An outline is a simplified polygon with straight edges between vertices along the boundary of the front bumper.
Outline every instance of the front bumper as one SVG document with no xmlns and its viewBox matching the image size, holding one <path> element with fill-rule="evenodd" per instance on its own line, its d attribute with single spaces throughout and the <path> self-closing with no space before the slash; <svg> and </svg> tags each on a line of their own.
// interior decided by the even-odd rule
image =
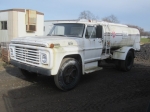
<svg viewBox="0 0 150 112">
<path fill-rule="evenodd" d="M 11 60 L 10 63 L 15 66 L 22 69 L 27 70 L 27 71 L 36 73 L 48 76 L 52 75 L 51 74 L 51 73 L 50 69 L 41 68 L 39 67 L 28 65 L 24 63 L 19 62 L 14 60 Z"/>
</svg>

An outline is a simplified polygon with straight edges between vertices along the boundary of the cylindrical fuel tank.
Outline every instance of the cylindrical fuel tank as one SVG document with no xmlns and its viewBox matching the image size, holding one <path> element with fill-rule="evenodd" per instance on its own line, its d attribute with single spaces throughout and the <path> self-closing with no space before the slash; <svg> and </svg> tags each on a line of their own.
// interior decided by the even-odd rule
<svg viewBox="0 0 150 112">
<path fill-rule="evenodd" d="M 137 42 L 139 45 L 140 41 L 140 34 L 138 29 L 127 27 L 129 26 L 123 25 L 122 25 L 110 23 L 109 25 L 105 26 L 103 26 L 104 32 L 104 37 L 103 37 L 106 43 L 109 44 L 110 44 L 111 48 L 111 49 L 125 46 L 134 46 Z"/>
</svg>

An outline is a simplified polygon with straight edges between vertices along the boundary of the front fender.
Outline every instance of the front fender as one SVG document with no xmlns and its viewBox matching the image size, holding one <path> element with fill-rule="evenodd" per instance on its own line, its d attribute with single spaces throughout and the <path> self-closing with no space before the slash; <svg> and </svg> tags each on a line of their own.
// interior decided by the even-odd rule
<svg viewBox="0 0 150 112">
<path fill-rule="evenodd" d="M 56 75 L 58 72 L 62 61 L 64 57 L 70 55 L 79 54 L 81 57 L 82 59 L 83 55 L 83 50 L 77 47 L 78 46 L 73 46 L 71 47 L 65 47 L 53 48 L 53 54 L 54 52 L 53 57 L 54 57 L 53 60 L 53 66 L 51 71 L 51 75 Z"/>
<path fill-rule="evenodd" d="M 129 50 L 134 50 L 133 47 L 123 47 L 114 51 L 113 52 L 112 58 L 114 59 L 125 60 L 126 58 L 126 56 Z"/>
</svg>

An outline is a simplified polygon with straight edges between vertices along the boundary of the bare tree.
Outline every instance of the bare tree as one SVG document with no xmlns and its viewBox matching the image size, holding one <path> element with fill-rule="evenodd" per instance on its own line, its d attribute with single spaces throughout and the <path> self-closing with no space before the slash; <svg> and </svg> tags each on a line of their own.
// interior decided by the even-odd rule
<svg viewBox="0 0 150 112">
<path fill-rule="evenodd" d="M 79 18 L 80 19 L 95 20 L 99 19 L 98 18 L 98 16 L 96 16 L 92 13 L 89 11 L 84 11 L 80 13 Z"/>
<path fill-rule="evenodd" d="M 108 22 L 115 23 L 119 23 L 119 22 L 116 16 L 112 15 L 109 16 L 104 18 L 101 20 Z"/>
</svg>

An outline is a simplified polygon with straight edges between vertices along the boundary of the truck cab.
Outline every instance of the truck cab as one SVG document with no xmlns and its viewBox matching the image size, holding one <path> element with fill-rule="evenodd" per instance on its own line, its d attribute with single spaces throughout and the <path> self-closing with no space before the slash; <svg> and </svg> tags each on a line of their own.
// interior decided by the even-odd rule
<svg viewBox="0 0 150 112">
<path fill-rule="evenodd" d="M 121 28 L 126 31 L 130 31 L 127 26 L 123 25 L 118 25 L 112 24 L 108 25 L 108 23 L 102 22 L 76 21 L 71 23 L 61 23 L 55 24 L 50 32 L 47 36 L 43 36 L 39 37 L 38 36 L 32 37 L 20 37 L 15 39 L 11 41 L 9 48 L 10 52 L 11 62 L 14 66 L 18 67 L 26 77 L 35 76 L 35 74 L 39 74 L 43 75 L 54 76 L 54 80 L 57 87 L 65 91 L 69 90 L 73 88 L 77 85 L 81 75 L 90 73 L 95 71 L 102 70 L 102 67 L 100 67 L 100 61 L 108 59 L 113 61 L 116 65 L 116 66 L 124 71 L 129 71 L 132 67 L 134 59 L 134 52 L 139 49 L 139 41 L 135 40 L 139 38 L 139 32 L 134 28 L 134 37 L 128 32 L 127 38 L 123 39 L 123 34 L 117 35 Z M 114 27 L 120 28 L 118 32 Z M 128 40 L 131 44 L 126 44 Z"/>
</svg>

